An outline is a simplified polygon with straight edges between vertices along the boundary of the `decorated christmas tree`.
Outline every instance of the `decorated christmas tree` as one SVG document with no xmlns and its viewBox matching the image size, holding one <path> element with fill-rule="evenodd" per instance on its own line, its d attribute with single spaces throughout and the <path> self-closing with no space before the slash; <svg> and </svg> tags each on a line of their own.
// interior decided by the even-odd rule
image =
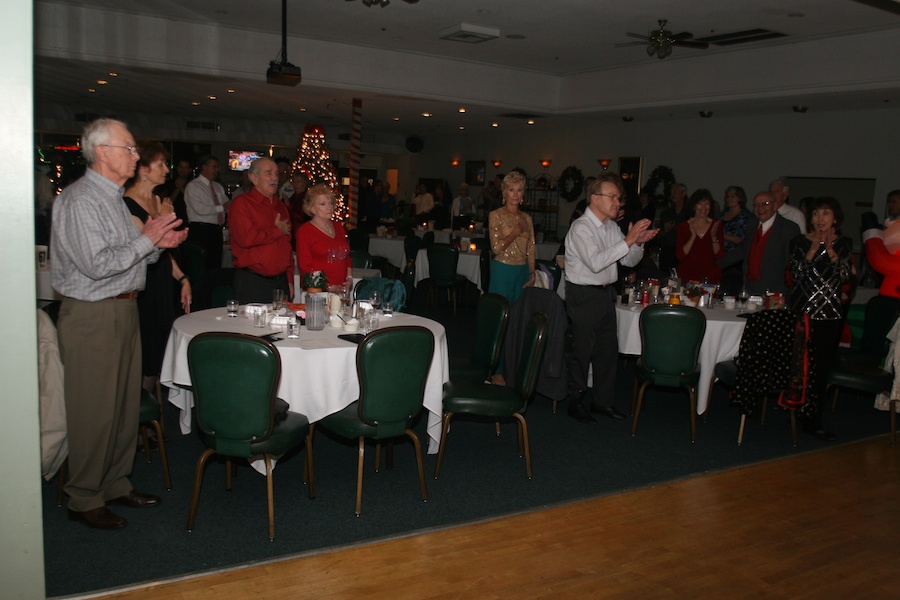
<svg viewBox="0 0 900 600">
<path fill-rule="evenodd" d="M 334 166 L 330 158 L 330 152 L 325 140 L 324 127 L 317 125 L 307 125 L 299 141 L 297 158 L 292 165 L 294 170 L 299 169 L 310 178 L 310 186 L 322 183 L 327 185 L 333 190 L 336 200 L 334 214 L 335 219 L 345 224 L 349 215 L 348 208 L 340 191 L 340 183 L 335 172 Z"/>
</svg>

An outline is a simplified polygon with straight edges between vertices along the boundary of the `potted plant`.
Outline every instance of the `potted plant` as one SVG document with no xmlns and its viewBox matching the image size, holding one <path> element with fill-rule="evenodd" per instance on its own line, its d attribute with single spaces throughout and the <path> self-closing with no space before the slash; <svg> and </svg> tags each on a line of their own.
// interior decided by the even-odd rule
<svg viewBox="0 0 900 600">
<path fill-rule="evenodd" d="M 304 274 L 303 279 L 303 285 L 306 289 L 308 293 L 319 293 L 326 289 L 328 283 L 327 278 L 323 271 L 312 271 Z"/>
</svg>

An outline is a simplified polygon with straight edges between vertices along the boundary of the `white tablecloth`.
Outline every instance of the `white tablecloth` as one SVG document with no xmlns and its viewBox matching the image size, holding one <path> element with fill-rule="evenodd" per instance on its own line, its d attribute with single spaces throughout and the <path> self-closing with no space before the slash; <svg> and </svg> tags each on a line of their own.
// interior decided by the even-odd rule
<svg viewBox="0 0 900 600">
<path fill-rule="evenodd" d="M 359 397 L 359 385 L 355 364 L 357 345 L 337 338 L 343 330 L 327 326 L 323 331 L 308 331 L 304 326 L 299 339 L 275 341 L 282 360 L 282 375 L 277 395 L 289 404 L 291 410 L 306 415 L 311 423 L 343 409 Z M 275 333 L 270 329 L 255 329 L 246 317 L 227 318 L 225 308 L 215 308 L 182 316 L 176 320 L 170 334 L 162 365 L 161 382 L 170 388 L 169 401 L 181 410 L 180 424 L 182 433 L 190 432 L 193 402 L 192 393 L 186 388 L 191 386 L 186 350 L 191 339 L 202 332 L 223 331 L 257 335 Z M 427 411 L 428 453 L 437 453 L 440 440 L 442 405 L 442 385 L 449 379 L 448 350 L 445 329 L 440 323 L 421 317 L 396 312 L 392 318 L 381 318 L 380 327 L 411 325 L 425 326 L 433 332 L 435 339 L 435 351 L 424 394 L 424 405 Z M 398 374 L 402 377 L 402 365 L 398 365 Z"/>
<path fill-rule="evenodd" d="M 406 265 L 406 261 L 404 243 L 404 238 L 400 237 L 387 238 L 387 237 L 380 238 L 376 236 L 371 236 L 369 243 L 369 255 L 386 258 L 388 262 L 402 271 Z"/>
<path fill-rule="evenodd" d="M 707 328 L 701 344 L 699 356 L 700 370 L 700 378 L 697 391 L 697 413 L 702 414 L 706 409 L 710 381 L 717 363 L 732 358 L 738 353 L 741 338 L 747 319 L 738 316 L 741 312 L 717 307 L 713 309 L 701 309 L 707 319 Z M 616 309 L 619 352 L 624 354 L 641 355 L 641 344 L 639 324 L 639 317 L 641 310 L 639 305 L 618 305 Z"/>
<path fill-rule="evenodd" d="M 480 250 L 473 251 L 460 252 L 457 268 L 457 273 L 463 276 L 477 286 L 479 290 L 483 291 L 481 285 Z M 415 275 L 415 286 L 421 281 L 430 277 L 429 265 L 427 255 L 427 250 L 423 248 L 418 253 L 416 258 Z"/>
</svg>

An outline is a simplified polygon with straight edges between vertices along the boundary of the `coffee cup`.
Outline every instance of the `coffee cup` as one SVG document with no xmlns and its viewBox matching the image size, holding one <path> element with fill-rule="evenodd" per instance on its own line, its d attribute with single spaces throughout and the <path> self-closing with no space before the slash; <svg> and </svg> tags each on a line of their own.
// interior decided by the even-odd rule
<svg viewBox="0 0 900 600">
<path fill-rule="evenodd" d="M 724 296 L 724 307 L 729 310 L 733 310 L 736 306 L 736 301 L 735 297 L 731 296 Z"/>
</svg>

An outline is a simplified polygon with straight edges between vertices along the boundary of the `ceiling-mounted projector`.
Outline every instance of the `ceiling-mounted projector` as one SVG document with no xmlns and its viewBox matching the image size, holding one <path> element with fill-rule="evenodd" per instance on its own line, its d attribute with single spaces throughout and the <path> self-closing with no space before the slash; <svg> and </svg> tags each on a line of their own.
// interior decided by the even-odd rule
<svg viewBox="0 0 900 600">
<path fill-rule="evenodd" d="M 297 86 L 301 81 L 301 68 L 287 62 L 278 62 L 272 61 L 266 74 L 267 78 L 267 83 L 272 84 L 290 86 Z"/>
</svg>

